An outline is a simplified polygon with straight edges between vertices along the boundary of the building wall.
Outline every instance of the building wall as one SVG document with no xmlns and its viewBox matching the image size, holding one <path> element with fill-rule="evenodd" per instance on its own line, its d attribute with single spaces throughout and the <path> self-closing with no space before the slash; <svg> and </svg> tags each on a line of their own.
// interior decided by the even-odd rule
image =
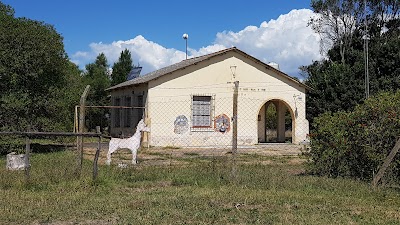
<svg viewBox="0 0 400 225">
<path fill-rule="evenodd" d="M 110 132 L 111 136 L 116 137 L 129 137 L 133 135 L 135 131 L 136 126 L 139 120 L 143 118 L 144 109 L 138 108 L 131 109 L 111 109 L 111 121 Z M 111 102 L 112 106 L 145 107 L 146 102 L 147 98 L 147 84 L 142 84 L 133 87 L 115 90 L 111 92 Z M 119 104 L 117 103 L 119 98 Z"/>
<path fill-rule="evenodd" d="M 260 64 L 235 52 L 228 52 L 197 64 L 150 81 L 148 85 L 148 120 L 151 130 L 149 137 L 150 146 L 211 146 L 216 144 L 231 145 L 232 129 L 224 133 L 210 129 L 197 130 L 191 127 L 192 121 L 192 114 L 191 101 L 193 95 L 201 95 L 212 96 L 214 102 L 212 116 L 216 117 L 223 114 L 232 119 L 232 99 L 235 80 L 239 81 L 238 120 L 238 145 L 249 145 L 258 143 L 258 117 L 260 110 L 267 101 L 275 99 L 284 101 L 291 109 L 294 115 L 295 138 L 292 142 L 297 143 L 305 139 L 308 132 L 308 123 L 305 118 L 305 88 L 289 79 L 282 76 Z M 188 127 L 177 130 L 175 124 L 183 115 L 188 121 Z"/>
</svg>

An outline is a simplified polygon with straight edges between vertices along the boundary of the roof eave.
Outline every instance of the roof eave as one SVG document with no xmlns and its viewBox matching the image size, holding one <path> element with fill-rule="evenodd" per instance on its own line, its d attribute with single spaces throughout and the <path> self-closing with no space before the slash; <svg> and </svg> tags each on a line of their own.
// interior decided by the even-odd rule
<svg viewBox="0 0 400 225">
<path fill-rule="evenodd" d="M 190 66 L 195 65 L 205 60 L 209 60 L 209 59 L 222 54 L 225 54 L 230 51 L 235 51 L 243 56 L 252 60 L 268 69 L 273 71 L 293 82 L 304 88 L 308 91 L 313 90 L 312 88 L 293 78 L 287 74 L 269 65 L 250 55 L 242 51 L 235 47 L 230 48 L 226 49 L 211 54 L 207 57 L 203 56 L 195 57 L 198 58 L 203 57 L 205 58 L 187 65 L 180 67 L 159 75 L 153 78 L 145 78 L 146 75 L 143 76 L 135 79 L 130 81 L 126 84 L 128 81 L 125 82 L 106 89 L 106 91 L 112 91 L 112 90 L 128 88 L 132 86 L 150 82 L 151 81 L 157 79 L 162 76 L 169 74 L 170 74 L 176 71 L 185 69 Z M 140 81 L 140 79 L 144 79 L 144 81 Z M 134 82 L 137 79 L 138 82 Z"/>
<path fill-rule="evenodd" d="M 308 91 L 313 90 L 312 88 L 293 78 L 287 74 L 269 65 L 254 57 L 236 48 L 232 49 L 247 58 L 249 58 L 257 63 L 261 64 L 261 65 L 266 67 L 266 68 L 275 72 L 286 78 L 291 81 L 298 84 L 299 86 L 304 88 Z"/>
</svg>

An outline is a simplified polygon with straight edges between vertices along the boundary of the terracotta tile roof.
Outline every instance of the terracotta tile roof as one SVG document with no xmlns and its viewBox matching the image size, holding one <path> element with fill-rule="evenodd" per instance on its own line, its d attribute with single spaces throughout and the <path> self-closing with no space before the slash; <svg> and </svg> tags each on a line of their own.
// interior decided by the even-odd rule
<svg viewBox="0 0 400 225">
<path fill-rule="evenodd" d="M 105 89 L 109 91 L 113 90 L 127 87 L 132 86 L 138 84 L 147 83 L 150 81 L 171 73 L 178 70 L 194 65 L 202 61 L 207 60 L 213 57 L 232 51 L 234 51 L 260 64 L 261 64 L 269 69 L 274 71 L 283 76 L 294 82 L 299 84 L 299 85 L 304 87 L 308 90 L 312 89 L 311 88 L 293 78 L 279 70 L 278 70 L 267 64 L 255 58 L 240 50 L 235 47 L 231 47 L 233 48 L 228 48 L 217 52 L 205 55 L 184 60 L 175 64 L 168 66 L 152 72 L 146 74 L 137 78 L 118 84 L 107 89 Z"/>
</svg>

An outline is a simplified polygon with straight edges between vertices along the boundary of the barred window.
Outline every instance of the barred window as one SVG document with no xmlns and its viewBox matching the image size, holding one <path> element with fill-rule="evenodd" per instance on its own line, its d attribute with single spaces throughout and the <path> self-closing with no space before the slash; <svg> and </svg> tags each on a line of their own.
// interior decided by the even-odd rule
<svg viewBox="0 0 400 225">
<path fill-rule="evenodd" d="M 139 95 L 138 97 L 137 95 L 138 107 L 144 107 L 144 99 L 143 95 Z M 143 108 L 138 108 L 137 110 L 138 116 L 137 114 L 138 121 L 139 123 L 139 120 L 143 118 L 143 114 L 144 112 Z"/>
<path fill-rule="evenodd" d="M 131 113 L 132 109 L 131 108 L 127 108 L 123 111 L 125 111 L 125 115 L 124 124 L 125 127 L 130 127 L 131 125 Z M 131 107 L 131 97 L 125 97 L 125 106 L 127 107 Z"/>
<path fill-rule="evenodd" d="M 212 100 L 211 96 L 193 96 L 192 103 L 192 117 L 193 121 L 192 122 L 192 127 L 197 128 L 210 128 L 212 124 L 211 121 L 212 121 L 211 112 L 212 114 L 211 100 Z"/>
<path fill-rule="evenodd" d="M 115 108 L 114 110 L 115 114 L 114 119 L 114 127 L 118 128 L 119 126 L 120 128 L 120 108 Z M 115 100 L 114 105 L 117 106 L 121 106 L 121 99 L 119 98 L 115 98 Z"/>
</svg>

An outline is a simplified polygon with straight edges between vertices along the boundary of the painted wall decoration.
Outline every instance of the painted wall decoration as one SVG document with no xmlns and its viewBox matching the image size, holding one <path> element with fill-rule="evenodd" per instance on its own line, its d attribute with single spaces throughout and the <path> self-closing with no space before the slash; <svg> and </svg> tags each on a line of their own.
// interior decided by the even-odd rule
<svg viewBox="0 0 400 225">
<path fill-rule="evenodd" d="M 188 131 L 189 127 L 188 119 L 183 115 L 179 115 L 176 119 L 174 123 L 174 133 L 178 134 L 182 134 Z"/>
<path fill-rule="evenodd" d="M 222 114 L 215 117 L 214 122 L 214 127 L 215 131 L 217 131 L 223 133 L 229 132 L 230 128 L 230 119 L 227 115 L 223 114 Z"/>
</svg>

